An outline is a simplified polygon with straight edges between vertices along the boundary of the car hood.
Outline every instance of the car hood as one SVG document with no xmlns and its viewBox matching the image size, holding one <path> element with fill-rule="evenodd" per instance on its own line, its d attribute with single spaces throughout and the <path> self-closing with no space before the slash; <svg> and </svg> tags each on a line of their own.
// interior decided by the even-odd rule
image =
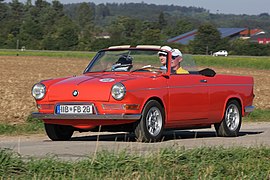
<svg viewBox="0 0 270 180">
<path fill-rule="evenodd" d="M 71 102 L 78 101 L 109 101 L 111 91 L 111 87 L 116 83 L 133 79 L 137 79 L 139 77 L 128 74 L 90 74 L 86 75 L 83 75 L 75 77 L 71 77 L 60 81 L 53 84 L 48 88 L 48 97 L 49 101 L 73 101 Z M 77 91 L 77 93 L 73 91 Z"/>
</svg>

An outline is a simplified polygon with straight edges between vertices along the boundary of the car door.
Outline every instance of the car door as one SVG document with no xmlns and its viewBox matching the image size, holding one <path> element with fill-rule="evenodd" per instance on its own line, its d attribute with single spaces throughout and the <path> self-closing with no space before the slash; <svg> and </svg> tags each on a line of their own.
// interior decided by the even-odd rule
<svg viewBox="0 0 270 180">
<path fill-rule="evenodd" d="M 176 74 L 169 77 L 168 82 L 169 103 L 168 113 L 168 119 L 169 123 L 176 123 L 180 121 L 186 124 L 202 121 L 202 122 L 208 119 L 209 102 L 209 98 L 207 82 L 207 77 L 197 74 Z"/>
</svg>

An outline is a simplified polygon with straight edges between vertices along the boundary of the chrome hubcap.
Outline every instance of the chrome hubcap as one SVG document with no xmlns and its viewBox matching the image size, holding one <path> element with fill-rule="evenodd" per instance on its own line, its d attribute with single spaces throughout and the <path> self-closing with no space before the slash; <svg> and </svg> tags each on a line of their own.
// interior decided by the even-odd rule
<svg viewBox="0 0 270 180">
<path fill-rule="evenodd" d="M 162 117 L 161 113 L 159 109 L 155 107 L 152 107 L 148 112 L 146 118 L 146 126 L 148 131 L 152 136 L 156 136 L 160 133 L 163 121 L 162 123 Z"/>
<path fill-rule="evenodd" d="M 225 117 L 225 121 L 227 126 L 229 129 L 229 130 L 234 131 L 238 128 L 240 121 L 240 114 L 238 109 L 236 105 L 234 104 L 230 104 L 232 105 L 229 105 L 226 111 Z"/>
</svg>

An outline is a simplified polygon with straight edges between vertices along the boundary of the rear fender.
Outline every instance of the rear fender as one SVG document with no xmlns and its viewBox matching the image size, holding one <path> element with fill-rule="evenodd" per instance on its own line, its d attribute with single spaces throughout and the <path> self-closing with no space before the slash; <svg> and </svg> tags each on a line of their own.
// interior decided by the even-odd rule
<svg viewBox="0 0 270 180">
<path fill-rule="evenodd" d="M 241 108 L 242 113 L 241 114 L 243 117 L 244 113 L 243 102 L 242 98 L 238 95 L 230 95 L 232 96 L 228 96 L 224 103 L 223 108 L 222 115 L 222 119 L 225 113 L 226 107 L 229 101 L 233 100 L 237 100 L 238 101 Z"/>
</svg>

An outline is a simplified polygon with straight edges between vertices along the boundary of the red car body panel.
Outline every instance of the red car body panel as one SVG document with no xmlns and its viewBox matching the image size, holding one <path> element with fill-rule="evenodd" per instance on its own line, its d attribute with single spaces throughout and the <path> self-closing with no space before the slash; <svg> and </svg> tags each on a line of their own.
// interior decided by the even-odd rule
<svg viewBox="0 0 270 180">
<path fill-rule="evenodd" d="M 132 123 L 138 121 L 145 105 L 150 99 L 155 99 L 164 107 L 165 113 L 165 128 L 181 128 L 209 126 L 212 124 L 221 122 L 225 111 L 226 103 L 231 99 L 236 99 L 240 103 L 243 116 L 247 114 L 244 107 L 252 106 L 254 96 L 253 91 L 253 78 L 244 76 L 218 75 L 211 77 L 204 76 L 200 74 L 189 74 L 177 75 L 163 74 L 151 72 L 99 72 L 95 73 L 86 73 L 80 76 L 42 81 L 46 88 L 46 96 L 41 100 L 37 100 L 39 112 L 35 115 L 41 118 L 45 123 L 54 124 L 70 125 L 82 129 L 90 129 L 96 126 L 103 125 L 114 125 Z M 78 117 L 64 119 L 63 117 L 54 119 L 55 107 L 58 104 L 87 104 L 89 103 L 94 105 L 94 115 L 88 118 L 84 115 L 82 119 Z M 126 96 L 120 101 L 114 99 L 111 95 L 111 88 L 116 82 L 121 82 L 126 88 Z M 136 118 L 125 119 L 125 115 L 136 115 Z M 71 94 L 75 90 L 79 90 L 79 95 L 75 97 Z M 112 79 L 113 81 L 107 82 L 103 82 L 104 79 Z M 49 116 L 41 116 L 45 114 Z"/>
</svg>

